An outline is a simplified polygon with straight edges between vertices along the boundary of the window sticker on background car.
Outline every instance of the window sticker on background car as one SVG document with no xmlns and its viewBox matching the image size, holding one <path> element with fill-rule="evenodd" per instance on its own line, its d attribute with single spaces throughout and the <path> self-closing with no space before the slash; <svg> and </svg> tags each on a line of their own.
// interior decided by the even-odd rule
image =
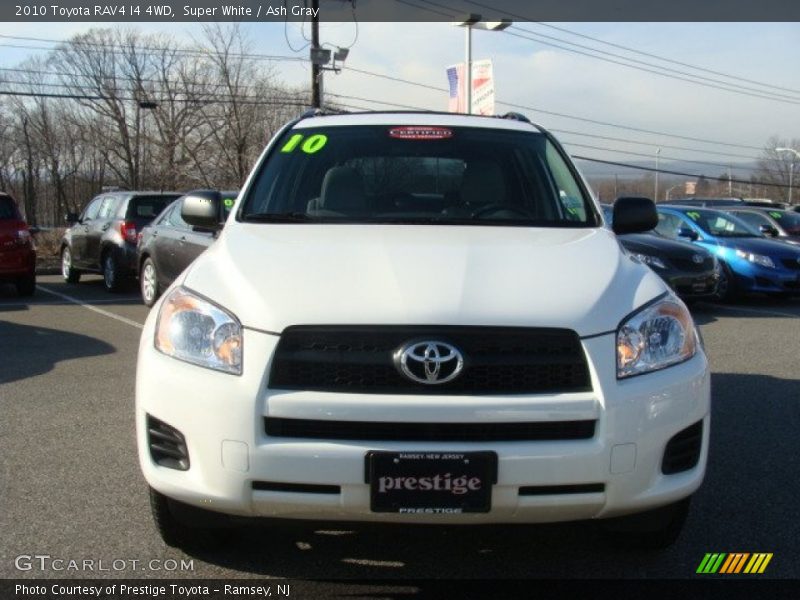
<svg viewBox="0 0 800 600">
<path fill-rule="evenodd" d="M 398 139 L 421 140 L 431 140 L 448 139 L 452 137 L 453 133 L 451 129 L 442 127 L 406 126 L 389 128 L 389 136 Z"/>
<path fill-rule="evenodd" d="M 223 201 L 224 206 L 229 209 L 234 205 L 235 200 L 232 198 L 225 198 Z"/>
<path fill-rule="evenodd" d="M 691 211 L 686 213 L 692 220 L 696 221 L 700 219 L 700 215 L 699 213 L 694 211 Z"/>
<path fill-rule="evenodd" d="M 326 135 L 322 134 L 315 134 L 306 138 L 302 145 L 300 143 L 305 137 L 304 135 L 299 133 L 291 136 L 281 149 L 281 153 L 291 153 L 299 146 L 302 151 L 307 154 L 314 154 L 323 148 L 326 144 L 328 139 Z"/>
<path fill-rule="evenodd" d="M 772 217 L 779 220 L 783 216 L 780 212 L 774 211 L 770 211 L 769 214 Z"/>
</svg>

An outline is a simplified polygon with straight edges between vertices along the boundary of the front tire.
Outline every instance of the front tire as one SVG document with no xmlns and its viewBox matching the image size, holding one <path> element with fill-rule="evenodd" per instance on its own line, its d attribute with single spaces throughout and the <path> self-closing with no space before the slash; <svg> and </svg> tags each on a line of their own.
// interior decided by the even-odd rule
<svg viewBox="0 0 800 600">
<path fill-rule="evenodd" d="M 209 549 L 219 546 L 224 538 L 224 529 L 219 528 L 224 516 L 187 505 L 167 497 L 153 489 L 149 488 L 150 507 L 155 526 L 164 543 L 171 547 L 199 549 Z"/>
<path fill-rule="evenodd" d="M 62 262 L 62 275 L 66 283 L 78 283 L 80 279 L 81 273 L 75 269 L 72 263 L 72 258 L 70 246 L 64 246 L 61 256 Z"/>
<path fill-rule="evenodd" d="M 144 261 L 140 270 L 140 291 L 143 302 L 147 307 L 152 307 L 160 295 L 160 291 L 158 281 L 158 274 L 154 263 L 152 259 L 148 257 Z"/>
<path fill-rule="evenodd" d="M 676 542 L 682 530 L 688 515 L 691 496 L 671 504 L 645 512 L 604 520 L 600 522 L 605 534 L 612 543 L 628 548 L 643 550 L 664 550 Z"/>
<path fill-rule="evenodd" d="M 728 302 L 734 299 L 737 294 L 735 283 L 735 278 L 732 271 L 724 262 L 720 262 L 720 277 L 718 283 L 716 295 L 716 299 L 723 302 Z"/>
</svg>

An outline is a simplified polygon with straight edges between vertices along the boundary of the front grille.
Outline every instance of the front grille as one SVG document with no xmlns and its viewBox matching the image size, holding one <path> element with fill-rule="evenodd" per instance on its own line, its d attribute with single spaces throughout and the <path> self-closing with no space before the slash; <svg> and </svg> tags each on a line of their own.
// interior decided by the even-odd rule
<svg viewBox="0 0 800 600">
<path fill-rule="evenodd" d="M 683 271 L 694 272 L 713 271 L 714 267 L 714 259 L 711 255 L 704 258 L 703 262 L 697 263 L 690 259 L 680 258 L 670 258 L 670 262 L 672 262 L 675 267 Z"/>
<path fill-rule="evenodd" d="M 800 263 L 795 258 L 789 259 L 786 258 L 781 260 L 783 264 L 787 269 L 794 270 L 800 270 Z"/>
<path fill-rule="evenodd" d="M 520 487 L 518 492 L 520 496 L 534 496 L 553 495 L 576 494 L 601 493 L 605 492 L 605 485 L 602 483 L 595 483 L 591 484 L 554 485 L 548 486 L 524 486 Z"/>
<path fill-rule="evenodd" d="M 188 452 L 184 436 L 180 431 L 149 415 L 147 417 L 148 441 L 151 458 L 158 465 L 182 471 L 188 470 L 190 465 Z"/>
<path fill-rule="evenodd" d="M 265 417 L 265 432 L 270 437 L 365 441 L 423 441 L 464 442 L 566 440 L 589 439 L 594 436 L 596 420 L 570 421 L 493 423 L 489 422 L 473 423 L 427 423 L 403 422 L 335 421 Z"/>
<path fill-rule="evenodd" d="M 269 386 L 274 389 L 291 389 L 353 393 L 442 394 L 471 395 L 575 392 L 591 390 L 589 373 L 579 337 L 572 330 L 535 328 L 424 326 L 294 326 L 286 329 L 281 336 L 273 361 Z M 461 374 L 450 382 L 434 385 L 418 383 L 403 376 L 395 365 L 395 354 L 409 342 L 433 340 L 453 345 L 464 355 L 464 368 Z"/>
<path fill-rule="evenodd" d="M 689 470 L 698 464 L 702 445 L 703 427 L 702 420 L 683 430 L 671 438 L 667 444 L 662 461 L 662 473 L 667 474 L 673 474 Z"/>
</svg>

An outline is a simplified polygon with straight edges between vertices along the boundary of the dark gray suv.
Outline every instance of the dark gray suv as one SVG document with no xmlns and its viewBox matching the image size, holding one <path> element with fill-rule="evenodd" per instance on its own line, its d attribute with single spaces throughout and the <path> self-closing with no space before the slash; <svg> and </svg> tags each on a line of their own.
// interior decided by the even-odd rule
<svg viewBox="0 0 800 600">
<path fill-rule="evenodd" d="M 135 276 L 137 268 L 137 244 L 139 232 L 172 201 L 181 195 L 176 193 L 126 191 L 104 193 L 97 196 L 86 206 L 81 214 L 69 213 L 65 219 L 71 226 L 62 238 L 61 247 L 62 275 L 69 284 L 78 282 L 82 273 L 87 272 L 101 273 L 107 291 L 118 291 L 127 280 Z"/>
</svg>

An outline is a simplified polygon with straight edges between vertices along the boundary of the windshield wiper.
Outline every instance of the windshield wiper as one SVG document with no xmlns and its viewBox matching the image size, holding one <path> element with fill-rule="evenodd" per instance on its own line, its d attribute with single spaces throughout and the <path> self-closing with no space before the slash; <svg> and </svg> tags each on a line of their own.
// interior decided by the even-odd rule
<svg viewBox="0 0 800 600">
<path fill-rule="evenodd" d="M 305 213 L 297 212 L 287 212 L 283 213 L 251 213 L 243 216 L 243 220 L 247 222 L 264 222 L 287 223 L 308 222 L 317 220 L 315 218 Z"/>
</svg>

